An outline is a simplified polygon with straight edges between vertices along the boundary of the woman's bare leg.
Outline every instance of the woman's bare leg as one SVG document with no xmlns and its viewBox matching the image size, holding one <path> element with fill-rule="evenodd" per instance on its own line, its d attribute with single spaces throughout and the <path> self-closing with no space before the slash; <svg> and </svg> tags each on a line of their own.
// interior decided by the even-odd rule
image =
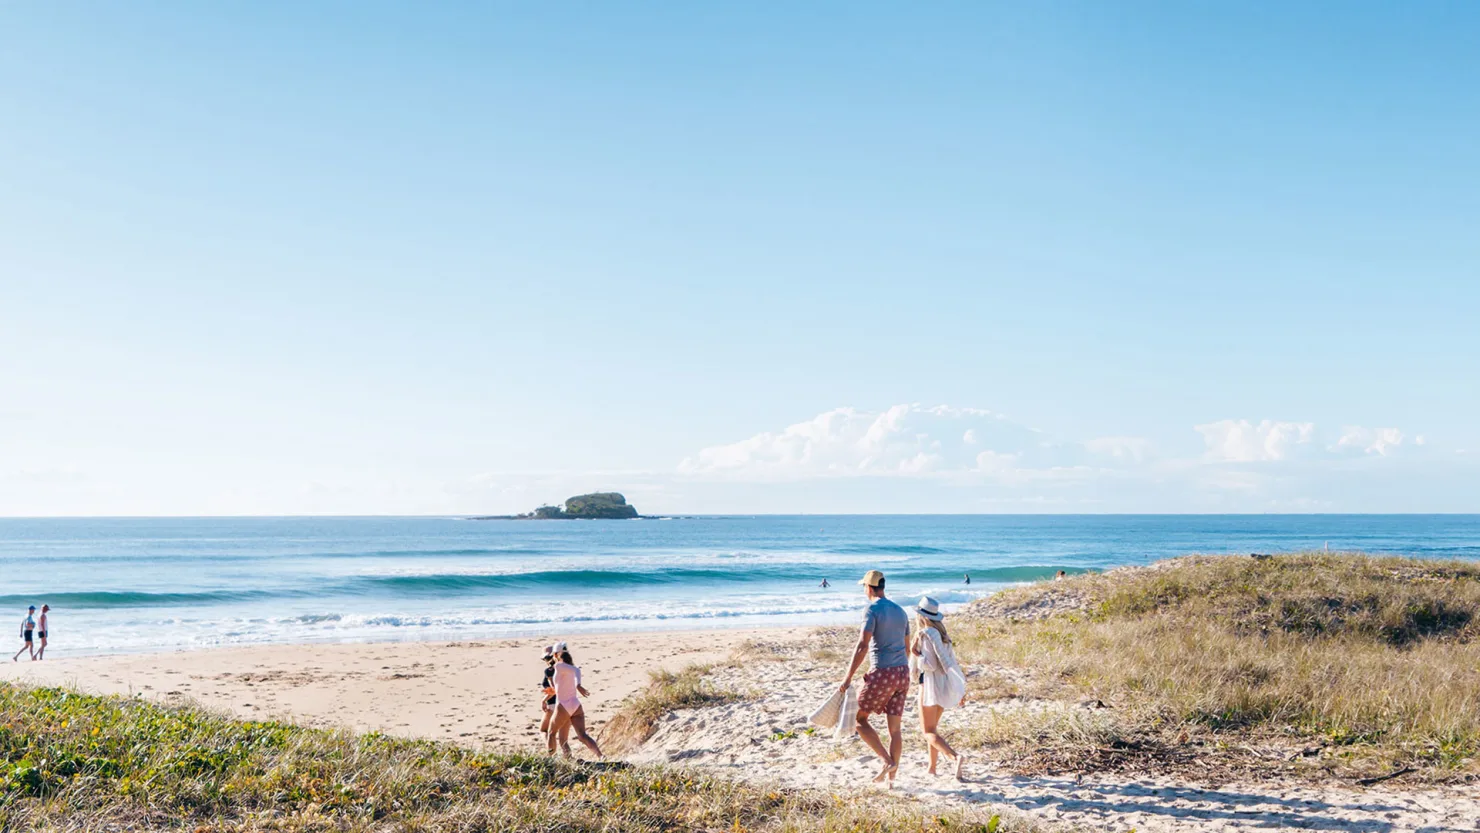
<svg viewBox="0 0 1480 833">
<path fill-rule="evenodd" d="M 547 736 L 547 748 L 549 753 L 553 755 L 557 747 L 557 741 L 564 750 L 567 757 L 569 756 L 569 747 L 563 735 L 569 731 L 570 715 L 563 707 L 557 705 Z"/>
<path fill-rule="evenodd" d="M 934 770 L 934 758 L 937 750 L 958 763 L 957 772 L 959 779 L 960 775 L 960 762 L 958 754 L 950 746 L 940 734 L 938 730 L 938 725 L 944 710 L 942 706 L 921 706 L 922 730 L 932 754 L 932 774 Z"/>
<path fill-rule="evenodd" d="M 40 646 L 35 657 L 38 660 L 44 659 L 44 652 L 47 646 L 47 639 L 43 636 L 40 640 Z"/>
<path fill-rule="evenodd" d="M 926 712 L 927 708 L 923 702 L 923 696 L 919 705 L 921 732 L 927 739 L 927 747 L 929 758 L 929 764 L 928 773 L 936 776 L 939 753 L 936 747 L 928 742 L 929 735 L 933 730 L 927 722 L 926 717 Z"/>
<path fill-rule="evenodd" d="M 542 703 L 542 720 L 540 730 L 542 736 L 548 735 L 553 716 L 553 711 L 549 706 Z"/>
<path fill-rule="evenodd" d="M 604 756 L 595 740 L 586 733 L 583 707 L 578 706 L 570 721 L 575 731 L 578 740 L 582 743 L 599 759 Z"/>
</svg>

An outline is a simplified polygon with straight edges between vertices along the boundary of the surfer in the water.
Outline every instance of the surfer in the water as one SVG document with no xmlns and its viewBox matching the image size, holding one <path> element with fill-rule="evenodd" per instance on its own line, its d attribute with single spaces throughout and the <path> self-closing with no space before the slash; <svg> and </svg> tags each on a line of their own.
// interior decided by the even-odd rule
<svg viewBox="0 0 1480 833">
<path fill-rule="evenodd" d="M 964 582 L 965 584 L 969 584 L 971 583 L 971 579 L 968 573 L 967 575 L 964 575 Z"/>
</svg>

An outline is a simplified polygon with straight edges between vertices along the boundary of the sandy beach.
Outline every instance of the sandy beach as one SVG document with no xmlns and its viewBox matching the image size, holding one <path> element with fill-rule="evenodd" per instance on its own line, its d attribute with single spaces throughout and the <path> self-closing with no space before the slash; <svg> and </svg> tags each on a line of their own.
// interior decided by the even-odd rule
<svg viewBox="0 0 1480 833">
<path fill-rule="evenodd" d="M 0 666 L 3 679 L 36 684 L 74 686 L 83 691 L 140 695 L 165 702 L 189 700 L 249 717 L 278 717 L 317 726 L 337 726 L 503 748 L 534 748 L 540 715 L 534 690 L 546 637 L 475 642 L 339 644 L 249 647 L 155 654 L 53 659 Z M 571 643 L 592 695 L 587 704 L 597 734 L 626 697 L 646 687 L 649 669 L 716 663 L 708 678 L 716 687 L 748 693 L 740 702 L 668 713 L 648 742 L 619 756 L 632 762 L 693 766 L 752 783 L 883 798 L 883 791 L 867 783 L 877 764 L 859 741 L 806 733 L 806 715 L 841 673 L 836 657 L 817 658 L 818 639 L 810 628 L 589 635 Z M 1208 782 L 1174 777 L 1129 777 L 1109 773 L 1024 777 L 982 761 L 968 765 L 966 783 L 926 775 L 918 733 L 909 719 L 904 766 L 892 796 L 899 800 L 944 808 L 978 805 L 1008 808 L 1050 827 L 1174 832 L 1303 829 L 1397 833 L 1456 833 L 1480 829 L 1480 796 L 1473 787 L 1407 787 L 1394 784 L 1368 789 L 1278 779 L 1251 783 Z M 943 726 L 951 734 L 994 709 L 1055 708 L 1051 703 L 981 702 L 948 717 Z M 1014 673 L 1007 667 L 969 667 L 971 676 Z M 742 644 L 748 648 L 739 662 L 733 654 Z"/>
<path fill-rule="evenodd" d="M 538 742 L 540 653 L 555 637 L 444 643 L 418 642 L 260 646 L 163 653 L 49 659 L 0 665 L 0 678 L 31 684 L 74 687 L 88 693 L 140 695 L 166 702 L 186 700 L 252 718 L 282 718 L 309 725 L 347 728 L 502 747 L 533 747 Z M 753 629 L 582 635 L 568 640 L 591 696 L 586 703 L 588 718 L 597 730 L 622 700 L 647 685 L 649 671 L 724 660 L 737 645 L 762 633 Z M 772 638 L 790 631 L 766 631 Z"/>
</svg>

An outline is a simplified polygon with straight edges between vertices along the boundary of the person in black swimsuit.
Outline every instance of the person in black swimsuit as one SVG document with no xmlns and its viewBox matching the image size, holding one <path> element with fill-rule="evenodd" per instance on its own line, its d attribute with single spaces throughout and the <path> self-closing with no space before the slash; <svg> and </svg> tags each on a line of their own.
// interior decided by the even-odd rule
<svg viewBox="0 0 1480 833">
<path fill-rule="evenodd" d="M 541 707 L 543 714 L 540 731 L 542 737 L 547 736 L 554 713 L 556 699 L 553 680 L 554 666 L 556 660 L 554 646 L 545 646 L 543 658 L 545 664 L 540 685 L 542 694 Z"/>
<path fill-rule="evenodd" d="M 29 651 L 31 660 L 36 659 L 33 643 L 33 632 L 35 628 L 34 616 L 36 609 L 34 605 L 28 608 L 28 613 L 21 623 L 21 635 L 24 641 L 23 647 L 13 656 L 13 661 L 17 661 L 20 653 Z"/>
</svg>

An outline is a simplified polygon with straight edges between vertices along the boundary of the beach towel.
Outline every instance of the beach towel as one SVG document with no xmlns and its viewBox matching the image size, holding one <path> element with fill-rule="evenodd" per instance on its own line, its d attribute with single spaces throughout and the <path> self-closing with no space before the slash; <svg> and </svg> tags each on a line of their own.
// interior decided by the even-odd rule
<svg viewBox="0 0 1480 833">
<path fill-rule="evenodd" d="M 837 726 L 842 710 L 845 699 L 845 692 L 834 689 L 829 696 L 809 717 L 809 723 L 820 728 L 831 729 Z M 851 694 L 851 685 L 847 691 Z"/>
<path fill-rule="evenodd" d="M 859 709 L 858 697 L 854 689 L 851 685 L 846 691 L 839 717 L 834 733 L 834 739 L 840 741 L 846 740 L 857 734 L 857 725 L 856 721 Z"/>
</svg>

